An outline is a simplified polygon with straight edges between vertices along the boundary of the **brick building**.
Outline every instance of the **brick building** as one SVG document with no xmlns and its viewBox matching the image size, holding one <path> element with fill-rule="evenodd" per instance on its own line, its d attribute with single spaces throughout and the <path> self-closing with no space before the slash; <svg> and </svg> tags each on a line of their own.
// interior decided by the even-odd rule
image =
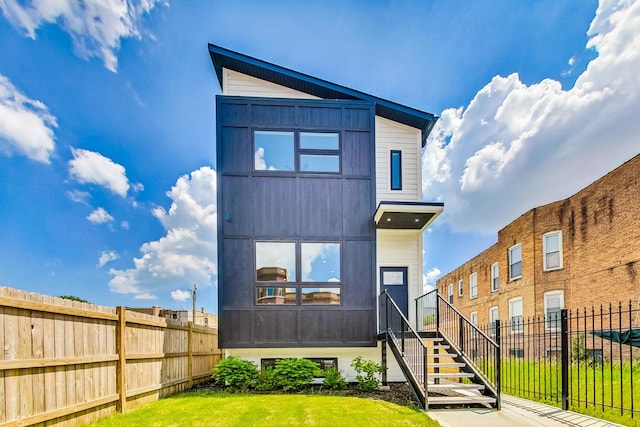
<svg viewBox="0 0 640 427">
<path fill-rule="evenodd" d="M 561 308 L 578 308 L 604 305 L 606 310 L 610 303 L 627 302 L 631 299 L 634 309 L 640 304 L 640 154 L 636 156 L 569 198 L 531 209 L 499 231 L 497 243 L 438 280 L 436 285 L 439 292 L 474 323 L 482 325 L 497 319 L 504 321 L 554 314 Z M 637 326 L 640 320 L 636 317 L 630 321 Z"/>
</svg>

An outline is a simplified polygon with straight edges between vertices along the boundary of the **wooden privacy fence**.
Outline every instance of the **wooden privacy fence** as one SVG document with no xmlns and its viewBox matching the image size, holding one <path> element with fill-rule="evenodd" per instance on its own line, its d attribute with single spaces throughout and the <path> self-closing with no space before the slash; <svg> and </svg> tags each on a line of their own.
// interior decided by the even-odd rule
<svg viewBox="0 0 640 427">
<path fill-rule="evenodd" d="M 221 356 L 218 346 L 217 329 L 169 321 L 162 318 L 117 308 L 94 305 L 6 288 L 0 288 L 0 403 L 0 426 L 46 425 L 77 426 L 117 412 L 125 412 L 146 403 L 189 388 L 195 383 L 208 380 Z"/>
</svg>

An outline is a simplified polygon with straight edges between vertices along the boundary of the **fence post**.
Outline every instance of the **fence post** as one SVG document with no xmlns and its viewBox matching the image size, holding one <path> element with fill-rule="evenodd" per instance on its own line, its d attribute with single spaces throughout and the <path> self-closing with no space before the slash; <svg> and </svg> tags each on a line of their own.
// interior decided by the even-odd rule
<svg viewBox="0 0 640 427">
<path fill-rule="evenodd" d="M 495 381 L 497 394 L 496 407 L 499 410 L 501 407 L 501 344 L 501 339 L 500 320 L 496 320 L 494 323 L 496 344 L 498 344 L 496 351 Z"/>
<path fill-rule="evenodd" d="M 436 325 L 436 330 L 439 335 L 440 332 L 440 325 L 439 306 L 439 296 L 437 288 L 436 287 L 435 294 L 435 305 Z"/>
<path fill-rule="evenodd" d="M 561 309 L 561 376 L 562 388 L 561 392 L 562 396 L 562 410 L 568 410 L 569 408 L 569 365 L 569 352 L 568 319 L 568 309 Z"/>
<path fill-rule="evenodd" d="M 193 322 L 189 320 L 188 325 L 188 388 L 191 389 L 193 385 Z"/>
<path fill-rule="evenodd" d="M 116 325 L 116 351 L 118 355 L 118 362 L 116 368 L 116 382 L 119 399 L 116 406 L 117 412 L 126 413 L 126 350 L 125 346 L 126 334 L 126 307 L 122 306 L 118 306 L 116 310 L 118 317 Z"/>
</svg>

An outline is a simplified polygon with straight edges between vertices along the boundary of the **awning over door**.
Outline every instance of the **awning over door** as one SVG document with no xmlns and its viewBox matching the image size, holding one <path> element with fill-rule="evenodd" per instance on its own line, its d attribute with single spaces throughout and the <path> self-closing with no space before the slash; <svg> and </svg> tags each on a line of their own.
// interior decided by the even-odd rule
<svg viewBox="0 0 640 427">
<path fill-rule="evenodd" d="M 444 203 L 438 202 L 411 202 L 389 201 L 382 201 L 379 204 L 374 215 L 374 221 L 377 229 L 398 229 L 424 231 L 443 211 L 444 207 Z"/>
</svg>

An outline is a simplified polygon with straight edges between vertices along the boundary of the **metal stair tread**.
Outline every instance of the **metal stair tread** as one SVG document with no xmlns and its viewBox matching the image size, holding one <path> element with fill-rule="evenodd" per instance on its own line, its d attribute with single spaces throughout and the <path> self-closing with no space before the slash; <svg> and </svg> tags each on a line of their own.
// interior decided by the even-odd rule
<svg viewBox="0 0 640 427">
<path fill-rule="evenodd" d="M 456 404 L 492 404 L 496 402 L 496 398 L 487 396 L 429 396 L 428 401 L 429 405 Z"/>
<path fill-rule="evenodd" d="M 466 365 L 465 363 L 461 362 L 432 362 L 428 364 L 429 369 L 430 368 L 438 368 L 461 367 L 465 367 Z"/>
<path fill-rule="evenodd" d="M 441 372 L 439 373 L 428 373 L 428 376 L 435 378 L 471 378 L 475 376 L 473 373 L 459 372 L 451 373 Z"/>
<path fill-rule="evenodd" d="M 446 390 L 467 389 L 474 389 L 481 390 L 486 387 L 482 384 L 478 384 L 456 383 L 445 383 L 441 384 L 427 384 L 427 390 Z"/>
</svg>

